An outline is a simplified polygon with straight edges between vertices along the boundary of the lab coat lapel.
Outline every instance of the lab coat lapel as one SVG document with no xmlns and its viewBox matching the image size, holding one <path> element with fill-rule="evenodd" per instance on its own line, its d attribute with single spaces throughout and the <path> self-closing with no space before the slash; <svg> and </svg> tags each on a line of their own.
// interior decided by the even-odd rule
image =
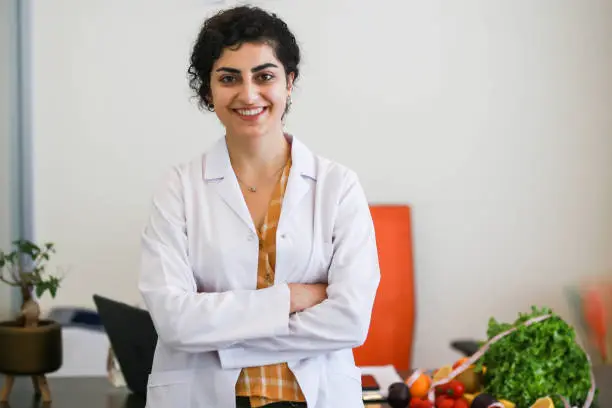
<svg viewBox="0 0 612 408">
<path fill-rule="evenodd" d="M 255 227 L 234 172 L 231 167 L 226 141 L 223 136 L 206 156 L 204 175 L 205 181 L 210 184 L 225 202 L 244 222 L 252 232 L 256 233 Z M 296 138 L 292 136 L 288 136 L 291 142 L 292 167 L 290 171 L 282 207 L 280 223 L 289 217 L 312 187 L 316 178 L 316 167 L 315 158 L 312 152 Z"/>
<path fill-rule="evenodd" d="M 290 171 L 289 177 L 283 203 L 280 224 L 284 219 L 288 219 L 304 197 L 310 190 L 316 180 L 316 168 L 314 155 L 309 149 L 293 136 L 289 136 L 292 141 L 291 156 L 292 154 L 292 167 Z"/>
<path fill-rule="evenodd" d="M 209 152 L 206 156 L 204 174 L 204 179 L 219 195 L 253 233 L 257 233 L 251 216 L 239 186 L 238 181 L 232 169 L 226 142 L 224 136 L 217 143 Z"/>
</svg>

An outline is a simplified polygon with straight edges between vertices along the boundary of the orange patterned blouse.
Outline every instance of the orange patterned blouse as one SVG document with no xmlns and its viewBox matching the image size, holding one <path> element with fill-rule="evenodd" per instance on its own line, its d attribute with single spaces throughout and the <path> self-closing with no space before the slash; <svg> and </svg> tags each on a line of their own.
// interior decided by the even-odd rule
<svg viewBox="0 0 612 408">
<path fill-rule="evenodd" d="M 304 396 L 295 377 L 285 362 L 280 364 L 257 367 L 249 367 L 242 370 L 236 385 L 236 396 L 250 397 L 251 406 L 255 408 L 279 401 L 288 401 L 305 402 Z M 273 192 L 264 222 L 258 231 L 259 239 L 259 253 L 257 277 L 257 289 L 262 289 L 274 285 L 276 253 L 276 232 L 291 165 L 291 159 L 289 159 Z"/>
</svg>

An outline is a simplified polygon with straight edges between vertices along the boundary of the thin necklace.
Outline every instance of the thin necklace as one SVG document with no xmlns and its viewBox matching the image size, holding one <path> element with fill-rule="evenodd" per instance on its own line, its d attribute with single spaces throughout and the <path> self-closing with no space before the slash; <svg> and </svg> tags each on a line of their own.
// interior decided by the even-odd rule
<svg viewBox="0 0 612 408">
<path fill-rule="evenodd" d="M 249 185 L 240 179 L 240 178 L 236 173 L 236 177 L 239 182 L 250 192 L 255 193 L 257 192 L 257 186 L 251 185 Z M 271 178 L 276 175 L 283 169 L 284 169 L 287 164 L 287 162 L 282 166 L 270 176 L 269 177 Z"/>
</svg>

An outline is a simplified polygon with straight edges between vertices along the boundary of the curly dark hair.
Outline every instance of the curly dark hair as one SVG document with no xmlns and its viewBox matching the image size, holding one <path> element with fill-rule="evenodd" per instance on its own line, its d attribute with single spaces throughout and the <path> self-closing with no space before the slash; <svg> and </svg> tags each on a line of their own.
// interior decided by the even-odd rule
<svg viewBox="0 0 612 408">
<path fill-rule="evenodd" d="M 293 73 L 295 82 L 299 75 L 300 51 L 296 40 L 286 23 L 274 14 L 254 6 L 239 6 L 221 11 L 205 21 L 200 31 L 192 51 L 188 70 L 189 86 L 196 94 L 200 107 L 212 111 L 213 107 L 210 97 L 211 90 L 210 81 L 212 67 L 225 48 L 229 47 L 235 49 L 239 48 L 243 43 L 265 43 L 270 45 L 274 50 L 276 58 L 282 63 L 287 75 Z"/>
</svg>

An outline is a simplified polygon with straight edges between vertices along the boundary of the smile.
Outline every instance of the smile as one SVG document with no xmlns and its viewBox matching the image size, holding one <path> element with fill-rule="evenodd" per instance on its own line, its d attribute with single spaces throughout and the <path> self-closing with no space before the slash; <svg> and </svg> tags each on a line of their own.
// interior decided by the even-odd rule
<svg viewBox="0 0 612 408">
<path fill-rule="evenodd" d="M 267 109 L 266 107 L 257 107 L 259 108 L 243 109 L 235 109 L 234 111 L 244 119 L 251 120 L 258 118 L 261 114 L 265 112 Z"/>
</svg>

